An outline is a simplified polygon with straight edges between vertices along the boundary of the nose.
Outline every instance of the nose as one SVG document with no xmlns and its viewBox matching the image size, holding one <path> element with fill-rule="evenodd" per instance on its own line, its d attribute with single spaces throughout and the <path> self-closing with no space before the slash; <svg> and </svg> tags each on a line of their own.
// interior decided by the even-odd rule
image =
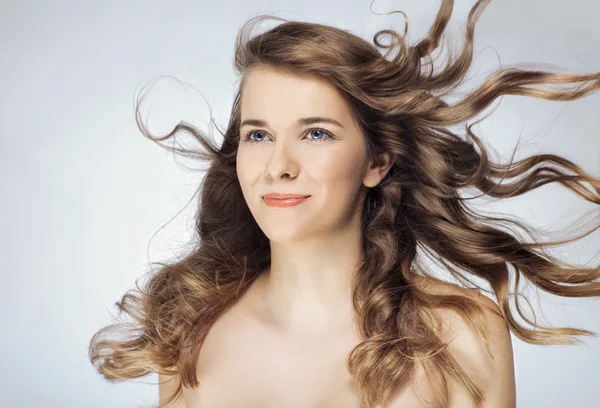
<svg viewBox="0 0 600 408">
<path fill-rule="evenodd" d="M 266 164 L 265 171 L 265 176 L 273 180 L 279 179 L 285 175 L 289 177 L 294 177 L 298 169 L 298 163 L 292 151 L 292 145 L 283 141 L 279 145 L 275 141 L 272 152 Z"/>
</svg>

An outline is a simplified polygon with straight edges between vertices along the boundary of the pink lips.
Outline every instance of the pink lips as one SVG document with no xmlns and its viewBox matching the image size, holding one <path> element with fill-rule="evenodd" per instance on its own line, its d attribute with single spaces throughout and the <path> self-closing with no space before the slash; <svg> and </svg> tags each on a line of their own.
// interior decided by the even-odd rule
<svg viewBox="0 0 600 408">
<path fill-rule="evenodd" d="M 311 196 L 309 195 L 287 194 L 271 193 L 263 196 L 264 201 L 269 207 L 285 208 L 297 205 L 307 200 Z"/>
</svg>

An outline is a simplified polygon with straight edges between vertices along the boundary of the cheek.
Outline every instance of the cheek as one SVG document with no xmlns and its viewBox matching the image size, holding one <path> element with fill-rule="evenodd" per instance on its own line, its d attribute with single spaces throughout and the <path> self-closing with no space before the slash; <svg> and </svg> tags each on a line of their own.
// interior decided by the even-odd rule
<svg viewBox="0 0 600 408">
<path fill-rule="evenodd" d="M 336 219 L 343 217 L 344 219 L 354 213 L 358 200 L 362 178 L 361 176 L 362 158 L 359 154 L 347 154 L 345 155 L 335 156 L 333 160 L 325 160 L 312 168 L 311 176 L 320 186 L 319 190 L 323 193 L 320 201 L 322 206 L 328 209 L 323 216 Z"/>
<path fill-rule="evenodd" d="M 355 190 L 361 181 L 362 156 L 355 152 L 342 152 L 330 157 L 324 158 L 312 168 L 317 169 L 319 173 L 317 177 L 322 181 L 325 188 L 329 190 L 337 191 L 344 190 Z"/>
</svg>

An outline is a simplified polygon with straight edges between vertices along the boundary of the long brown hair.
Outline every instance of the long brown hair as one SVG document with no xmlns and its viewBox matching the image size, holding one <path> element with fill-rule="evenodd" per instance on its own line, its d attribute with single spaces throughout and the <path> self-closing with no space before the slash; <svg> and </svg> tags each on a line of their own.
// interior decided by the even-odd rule
<svg viewBox="0 0 600 408">
<path fill-rule="evenodd" d="M 255 16 L 240 29 L 235 46 L 235 68 L 242 78 L 221 145 L 190 124 L 181 122 L 164 137 L 153 137 L 140 120 L 138 103 L 135 120 L 144 135 L 167 149 L 210 163 L 202 183 L 192 248 L 182 259 L 162 264 L 143 286 L 127 292 L 116 306 L 135 321 L 119 322 L 100 329 L 90 341 L 90 360 L 109 381 L 134 378 L 153 373 L 178 376 L 178 387 L 169 402 L 181 395 L 183 386 L 197 387 L 196 365 L 202 343 L 211 325 L 270 264 L 269 240 L 254 220 L 244 200 L 236 174 L 236 153 L 239 141 L 240 103 L 245 75 L 259 64 L 327 80 L 348 100 L 363 133 L 370 156 L 390 151 L 396 158 L 386 177 L 368 193 L 362 215 L 362 249 L 365 256 L 353 278 L 353 301 L 362 340 L 347 357 L 347 368 L 356 380 L 362 404 L 368 408 L 382 403 L 399 380 L 412 375 L 418 357 L 428 372 L 451 376 L 467 388 L 477 407 L 484 401 L 484 394 L 449 353 L 431 325 L 429 310 L 452 307 L 472 325 L 487 347 L 488 338 L 481 325 L 482 307 L 468 297 L 427 293 L 416 287 L 413 274 L 431 277 L 416 253 L 419 248 L 444 265 L 454 278 L 481 291 L 493 293 L 510 330 L 522 341 L 539 345 L 580 343 L 576 336 L 596 336 L 595 332 L 569 327 L 543 327 L 523 314 L 516 295 L 513 308 L 532 329 L 519 324 L 509 304 L 509 276 L 513 274 L 515 294 L 523 277 L 541 290 L 563 297 L 600 297 L 599 268 L 576 267 L 548 254 L 545 249 L 580 239 L 600 228 L 599 224 L 569 239 L 545 242 L 533 238 L 528 242 L 507 230 L 516 226 L 534 236 L 529 227 L 517 220 L 484 216 L 469 206 L 468 191 L 497 198 L 514 197 L 556 181 L 590 203 L 600 204 L 600 179 L 563 157 L 552 154 L 539 154 L 505 163 L 493 162 L 480 139 L 466 125 L 464 138 L 447 129 L 473 118 L 502 95 L 520 95 L 566 102 L 587 96 L 600 88 L 600 74 L 575 74 L 504 67 L 491 75 L 463 98 L 452 103 L 445 100 L 463 81 L 473 58 L 474 25 L 490 0 L 479 0 L 469 12 L 465 40 L 457 56 L 452 54 L 442 69 L 434 71 L 433 51 L 437 49 L 453 11 L 453 0 L 444 0 L 433 25 L 423 40 L 411 46 L 394 30 L 377 31 L 372 44 L 344 30 L 320 24 L 290 21 L 270 15 Z M 188 132 L 204 147 L 204 151 L 160 144 L 179 132 Z M 251 36 L 253 26 L 270 18 L 283 23 L 259 35 Z M 443 407 L 448 398 L 444 380 L 436 384 L 436 406 Z M 491 292 L 469 280 L 470 275 L 489 282 Z M 387 34 L 393 41 L 384 46 L 380 39 Z"/>
</svg>

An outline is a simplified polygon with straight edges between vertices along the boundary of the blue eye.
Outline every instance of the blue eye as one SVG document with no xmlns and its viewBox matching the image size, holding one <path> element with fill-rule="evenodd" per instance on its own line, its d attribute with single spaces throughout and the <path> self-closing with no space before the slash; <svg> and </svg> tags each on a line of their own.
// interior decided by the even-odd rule
<svg viewBox="0 0 600 408">
<path fill-rule="evenodd" d="M 308 129 L 307 133 L 309 133 L 313 131 L 318 131 L 322 132 L 325 137 L 324 138 L 312 139 L 310 140 L 317 142 L 324 142 L 328 140 L 329 139 L 335 139 L 335 138 L 332 134 L 325 130 L 320 128 L 310 128 L 312 129 Z M 264 132 L 265 131 L 254 129 L 246 133 L 243 140 L 249 143 L 257 143 L 263 140 L 255 140 L 251 139 L 252 135 L 256 134 L 260 132 Z"/>
</svg>

